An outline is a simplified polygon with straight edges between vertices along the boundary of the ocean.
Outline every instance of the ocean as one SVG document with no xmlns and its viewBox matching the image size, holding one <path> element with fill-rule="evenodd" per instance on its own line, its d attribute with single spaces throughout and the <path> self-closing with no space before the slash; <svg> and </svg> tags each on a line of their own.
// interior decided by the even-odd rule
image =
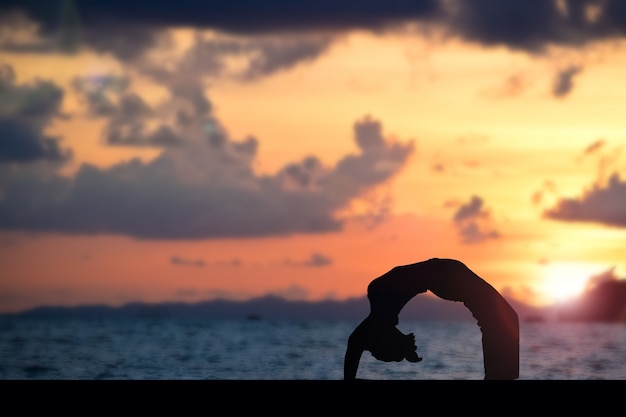
<svg viewBox="0 0 626 417">
<path fill-rule="evenodd" d="M 6 317 L 0 319 L 0 379 L 7 380 L 341 380 L 343 376 L 343 357 L 348 336 L 358 323 L 350 321 L 233 320 L 149 319 L 43 319 Z M 520 323 L 520 380 L 626 380 L 626 324 L 538 323 Z M 402 322 L 398 327 L 404 332 L 415 332 L 419 355 L 425 359 L 418 363 L 388 363 L 377 361 L 367 351 L 363 354 L 357 376 L 363 379 L 388 380 L 482 380 L 484 375 L 480 328 L 472 322 L 434 321 Z"/>
</svg>

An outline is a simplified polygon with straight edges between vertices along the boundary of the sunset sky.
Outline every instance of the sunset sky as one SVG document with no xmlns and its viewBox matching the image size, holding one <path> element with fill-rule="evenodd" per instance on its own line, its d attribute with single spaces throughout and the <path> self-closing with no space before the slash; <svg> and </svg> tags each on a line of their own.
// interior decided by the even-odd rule
<svg viewBox="0 0 626 417">
<path fill-rule="evenodd" d="M 96 1 L 12 0 L 0 2 L 0 314 L 42 305 L 121 304 L 133 301 L 198 301 L 218 298 L 241 299 L 271 294 L 293 299 L 322 300 L 364 296 L 368 282 L 393 267 L 436 257 L 459 259 L 506 296 L 538 306 L 578 294 L 591 276 L 626 277 L 626 3 L 622 0 L 352 0 Z"/>
</svg>

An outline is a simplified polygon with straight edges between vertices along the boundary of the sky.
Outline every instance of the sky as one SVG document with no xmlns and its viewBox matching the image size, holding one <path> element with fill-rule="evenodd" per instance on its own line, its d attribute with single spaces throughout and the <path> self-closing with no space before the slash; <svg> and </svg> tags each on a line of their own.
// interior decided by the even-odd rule
<svg viewBox="0 0 626 417">
<path fill-rule="evenodd" d="M 412 0 L 305 0 L 152 1 L 5 0 L 0 7 L 0 313 L 20 311 L 42 305 L 124 304 L 130 302 L 198 301 L 275 295 L 295 300 L 345 299 L 364 296 L 369 282 L 391 268 L 436 257 L 459 259 L 504 295 L 534 305 L 547 305 L 579 294 L 596 276 L 617 280 L 626 277 L 626 82 L 626 2 L 619 0 Z"/>
</svg>

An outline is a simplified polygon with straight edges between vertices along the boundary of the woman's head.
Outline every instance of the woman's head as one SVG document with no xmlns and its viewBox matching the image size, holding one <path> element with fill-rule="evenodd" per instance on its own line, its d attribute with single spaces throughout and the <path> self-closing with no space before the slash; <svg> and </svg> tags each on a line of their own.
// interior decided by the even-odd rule
<svg viewBox="0 0 626 417">
<path fill-rule="evenodd" d="M 369 330 L 366 342 L 365 350 L 368 350 L 376 359 L 387 362 L 398 362 L 406 359 L 412 362 L 417 362 L 422 359 L 416 353 L 415 337 L 413 333 L 405 335 L 394 326 L 388 325 L 372 324 Z"/>
<path fill-rule="evenodd" d="M 410 362 L 418 362 L 422 360 L 418 355 L 416 351 L 415 338 L 413 333 L 406 335 L 396 328 L 394 322 L 387 321 L 383 322 L 374 318 L 370 315 L 358 325 L 348 338 L 348 344 L 344 361 L 344 379 L 355 379 L 359 362 L 363 351 L 367 350 L 378 360 L 389 362 L 399 362 L 405 359 Z"/>
</svg>

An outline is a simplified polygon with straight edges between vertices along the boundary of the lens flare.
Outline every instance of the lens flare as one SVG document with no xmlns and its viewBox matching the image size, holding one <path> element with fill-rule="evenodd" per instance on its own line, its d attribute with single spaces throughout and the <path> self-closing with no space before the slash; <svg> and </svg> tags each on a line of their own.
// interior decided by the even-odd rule
<svg viewBox="0 0 626 417">
<path fill-rule="evenodd" d="M 590 277 L 598 273 L 602 269 L 595 265 L 586 263 L 566 262 L 557 262 L 548 264 L 543 267 L 543 281 L 540 285 L 540 291 L 544 294 L 546 298 L 554 302 L 566 301 L 582 294 Z"/>
</svg>

